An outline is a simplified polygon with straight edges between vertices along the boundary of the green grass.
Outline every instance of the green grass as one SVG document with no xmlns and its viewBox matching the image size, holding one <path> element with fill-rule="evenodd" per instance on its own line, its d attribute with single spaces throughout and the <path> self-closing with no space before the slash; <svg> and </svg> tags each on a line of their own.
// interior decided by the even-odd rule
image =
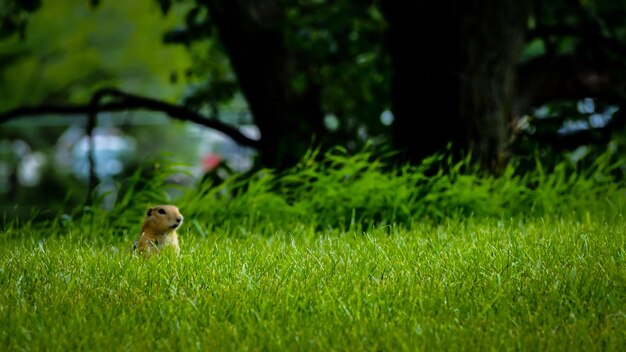
<svg viewBox="0 0 626 352">
<path fill-rule="evenodd" d="M 130 240 L 99 244 L 68 237 L 4 242 L 0 248 L 0 344 L 7 350 L 127 349 L 134 350 L 164 349 L 199 350 L 227 349 L 272 350 L 405 350 L 426 349 L 621 350 L 626 342 L 626 224 L 621 217 L 580 222 L 569 219 L 448 221 L 439 225 L 421 225 L 406 230 L 392 226 L 361 233 L 318 233 L 303 227 L 266 236 L 249 235 L 245 237 L 216 233 L 202 240 L 185 231 L 182 254 L 179 258 L 164 256 L 146 260 L 127 255 Z"/>
<path fill-rule="evenodd" d="M 609 176 L 616 169 L 602 158 L 584 173 L 564 163 L 549 171 L 541 168 L 520 176 L 510 167 L 499 177 L 479 175 L 464 163 L 447 166 L 446 171 L 427 176 L 427 168 L 407 167 L 390 170 L 370 155 L 342 156 L 335 152 L 322 160 L 305 159 L 300 167 L 278 175 L 266 169 L 247 181 L 232 179 L 220 185 L 206 184 L 181 192 L 176 200 L 167 199 L 165 175 L 157 175 L 144 188 L 140 173 L 129 179 L 113 210 L 88 209 L 82 217 L 65 213 L 46 223 L 6 221 L 0 235 L 0 350 L 394 350 L 622 350 L 626 343 L 626 187 Z M 185 216 L 180 257 L 163 255 L 146 260 L 129 255 L 147 204 L 176 202 Z"/>
</svg>

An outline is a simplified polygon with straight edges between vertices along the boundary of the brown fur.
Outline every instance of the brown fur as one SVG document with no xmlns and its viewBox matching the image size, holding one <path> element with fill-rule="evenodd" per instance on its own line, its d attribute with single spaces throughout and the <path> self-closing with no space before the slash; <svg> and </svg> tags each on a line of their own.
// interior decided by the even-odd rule
<svg viewBox="0 0 626 352">
<path fill-rule="evenodd" d="M 155 254 L 167 248 L 172 248 L 177 255 L 179 251 L 178 235 L 176 231 L 182 223 L 183 217 L 178 208 L 172 205 L 163 205 L 153 207 L 149 209 L 145 218 L 140 235 L 134 243 L 133 248 L 136 253 L 145 254 Z"/>
</svg>

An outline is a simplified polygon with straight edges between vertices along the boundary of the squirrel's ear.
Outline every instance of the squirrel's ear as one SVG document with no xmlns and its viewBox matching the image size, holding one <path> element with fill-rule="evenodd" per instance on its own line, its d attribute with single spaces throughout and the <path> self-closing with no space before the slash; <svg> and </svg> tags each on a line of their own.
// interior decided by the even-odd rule
<svg viewBox="0 0 626 352">
<path fill-rule="evenodd" d="M 150 208 L 147 213 L 147 216 L 151 216 L 152 214 L 153 209 L 151 208 Z"/>
</svg>

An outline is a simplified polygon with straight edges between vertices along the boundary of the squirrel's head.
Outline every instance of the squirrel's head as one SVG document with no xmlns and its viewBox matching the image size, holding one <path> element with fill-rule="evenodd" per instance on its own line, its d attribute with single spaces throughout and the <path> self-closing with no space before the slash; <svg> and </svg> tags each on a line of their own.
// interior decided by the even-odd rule
<svg viewBox="0 0 626 352">
<path fill-rule="evenodd" d="M 152 207 L 147 211 L 145 222 L 145 226 L 149 226 L 151 229 L 160 233 L 165 233 L 177 229 L 182 223 L 183 217 L 178 208 L 172 205 L 161 205 Z"/>
</svg>

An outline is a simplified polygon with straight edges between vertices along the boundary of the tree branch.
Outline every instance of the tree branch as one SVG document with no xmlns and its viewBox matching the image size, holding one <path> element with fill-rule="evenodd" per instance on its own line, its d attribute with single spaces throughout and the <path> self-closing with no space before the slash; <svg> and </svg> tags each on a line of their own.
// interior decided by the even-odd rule
<svg viewBox="0 0 626 352">
<path fill-rule="evenodd" d="M 258 149 L 259 141 L 250 138 L 241 133 L 237 128 L 226 124 L 216 119 L 210 119 L 194 111 L 189 110 L 183 107 L 171 104 L 158 100 L 128 93 L 112 88 L 104 88 L 94 93 L 93 96 L 108 97 L 116 99 L 111 102 L 107 102 L 93 106 L 92 104 L 78 105 L 49 105 L 27 106 L 19 107 L 15 109 L 0 113 L 0 124 L 4 123 L 10 120 L 27 116 L 55 114 L 71 115 L 80 114 L 88 114 L 93 111 L 98 112 L 111 112 L 131 110 L 142 110 L 159 111 L 165 113 L 171 118 L 184 121 L 189 121 L 215 130 L 223 133 L 238 143 L 242 145 Z"/>
</svg>

